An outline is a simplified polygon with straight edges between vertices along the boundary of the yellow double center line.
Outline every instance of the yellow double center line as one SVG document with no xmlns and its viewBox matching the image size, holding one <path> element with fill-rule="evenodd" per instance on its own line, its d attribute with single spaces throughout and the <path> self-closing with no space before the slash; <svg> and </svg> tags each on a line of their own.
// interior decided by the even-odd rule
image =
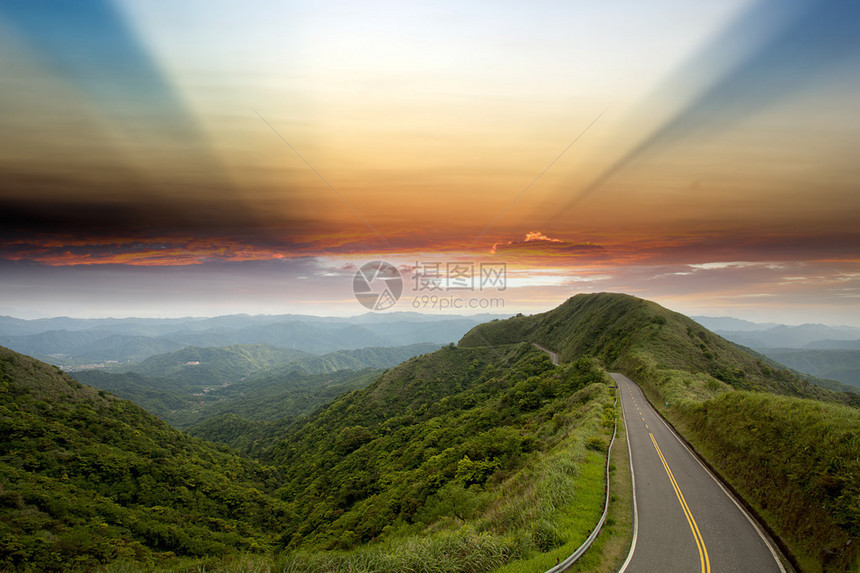
<svg viewBox="0 0 860 573">
<path fill-rule="evenodd" d="M 710 573 L 711 569 L 707 550 L 703 539 L 693 516 L 678 485 L 670 468 L 652 433 L 649 433 L 650 438 L 661 460 L 687 519 L 697 545 L 701 564 L 701 573 Z"/>
</svg>

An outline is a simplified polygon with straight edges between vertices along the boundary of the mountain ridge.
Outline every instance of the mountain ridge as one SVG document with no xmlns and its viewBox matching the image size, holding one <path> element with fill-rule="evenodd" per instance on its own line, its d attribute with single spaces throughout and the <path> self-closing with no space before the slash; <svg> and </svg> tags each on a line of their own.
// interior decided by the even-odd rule
<svg viewBox="0 0 860 573">
<path fill-rule="evenodd" d="M 603 293 L 575 296 L 552 311 L 528 317 L 521 316 L 477 326 L 459 341 L 462 346 L 479 348 L 519 340 L 538 342 L 559 353 L 564 361 L 587 356 L 634 379 L 658 411 L 706 458 L 716 473 L 733 486 L 775 533 L 798 569 L 813 572 L 856 570 L 860 557 L 855 540 L 860 537 L 860 452 L 857 430 L 860 425 L 860 394 L 827 390 L 790 371 L 778 367 L 711 332 L 689 318 L 642 299 L 622 294 Z"/>
</svg>

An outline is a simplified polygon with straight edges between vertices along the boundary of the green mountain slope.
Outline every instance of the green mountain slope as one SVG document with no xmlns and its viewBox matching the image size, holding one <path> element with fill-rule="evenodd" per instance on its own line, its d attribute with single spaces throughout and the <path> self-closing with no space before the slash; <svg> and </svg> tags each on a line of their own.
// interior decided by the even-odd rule
<svg viewBox="0 0 860 573">
<path fill-rule="evenodd" d="M 588 355 L 636 380 L 662 412 L 777 533 L 788 552 L 803 571 L 854 571 L 858 565 L 857 540 L 860 536 L 860 412 L 857 394 L 833 392 L 811 383 L 792 372 L 777 367 L 710 332 L 688 318 L 651 302 L 626 295 L 601 293 L 575 296 L 554 310 L 528 317 L 521 316 L 477 326 L 463 338 L 460 346 L 477 348 L 520 340 L 536 341 L 559 353 L 563 361 Z"/>
<path fill-rule="evenodd" d="M 211 394 L 216 401 L 201 406 L 197 412 L 198 421 L 186 429 L 189 434 L 228 445 L 244 453 L 255 454 L 282 438 L 288 429 L 319 408 L 341 395 L 366 386 L 373 382 L 384 371 L 371 369 L 357 371 L 342 370 L 332 374 L 308 375 L 294 370 L 283 375 L 268 376 L 235 385 Z"/>
<path fill-rule="evenodd" d="M 150 561 L 177 555 L 221 555 L 267 547 L 288 516 L 285 504 L 265 493 L 274 485 L 275 475 L 272 470 L 203 441 L 178 432 L 132 403 L 83 385 L 53 367 L 0 347 L 0 558 L 0 568 L 42 571 L 85 569 L 119 559 Z"/>
<path fill-rule="evenodd" d="M 493 349 L 460 349 L 453 346 L 410 360 L 380 376 L 372 385 L 343 396 L 300 424 L 268 428 L 287 435 L 261 451 L 265 466 L 178 432 L 131 403 L 82 385 L 50 366 L 3 349 L 0 361 L 0 487 L 0 567 L 40 570 L 88 569 L 115 560 L 161 563 L 175 555 L 226 556 L 238 550 L 266 550 L 275 536 L 280 544 L 314 553 L 293 553 L 284 558 L 298 571 L 326 559 L 325 570 L 345 570 L 375 560 L 372 570 L 384 571 L 413 568 L 426 559 L 458 571 L 483 571 L 530 554 L 581 543 L 601 511 L 603 460 L 614 416 L 607 376 L 588 360 L 559 367 L 529 344 Z M 257 431 L 239 419 L 227 417 L 237 438 Z M 334 548 L 353 550 L 346 553 L 321 551 Z"/>
<path fill-rule="evenodd" d="M 390 368 L 414 356 L 438 350 L 441 345 L 433 343 L 417 343 L 409 345 L 390 347 L 372 347 L 332 352 L 320 356 L 306 357 L 296 360 L 291 365 L 280 367 L 280 371 L 297 368 L 310 374 L 332 373 L 341 370 L 358 370 L 366 368 Z"/>
<path fill-rule="evenodd" d="M 233 383 L 266 368 L 312 356 L 307 352 L 270 346 L 263 344 L 239 345 L 216 348 L 191 346 L 175 352 L 153 356 L 129 368 L 130 371 L 152 378 L 162 378 L 169 379 L 174 390 L 201 390 L 205 387 L 213 387 Z"/>
<path fill-rule="evenodd" d="M 159 378 L 150 378 L 134 373 L 111 373 L 95 370 L 73 372 L 71 376 L 80 382 L 111 393 L 123 399 L 130 400 L 150 413 L 174 425 L 178 419 L 175 413 L 186 410 L 193 407 L 195 399 L 189 392 L 174 389 L 170 381 Z"/>
<path fill-rule="evenodd" d="M 503 321 L 496 321 L 477 326 L 464 336 L 459 345 L 469 347 L 508 343 L 525 340 L 540 343 L 558 352 L 562 362 L 587 355 L 598 358 L 609 368 L 621 369 L 631 373 L 642 373 L 655 369 L 696 373 L 708 379 L 707 387 L 700 397 L 711 395 L 725 384 L 737 389 L 769 391 L 789 395 L 827 399 L 848 400 L 804 380 L 788 371 L 773 368 L 743 349 L 709 331 L 684 315 L 670 311 L 650 301 L 622 294 L 602 293 L 573 297 L 552 311 L 527 317 L 519 316 Z"/>
<path fill-rule="evenodd" d="M 500 552 L 498 564 L 533 551 L 542 551 L 564 544 L 568 539 L 557 514 L 572 502 L 566 496 L 579 490 L 576 468 L 585 463 L 589 443 L 604 451 L 612 422 L 612 403 L 606 375 L 588 360 L 557 367 L 552 365 L 547 355 L 527 343 L 496 348 L 463 349 L 452 346 L 408 361 L 385 373 L 371 385 L 342 397 L 321 410 L 261 456 L 265 461 L 282 468 L 286 477 L 277 494 L 289 503 L 293 517 L 281 534 L 284 545 L 305 550 L 348 549 L 372 540 L 397 544 L 416 535 L 430 536 L 459 530 L 465 523 Z M 554 487 L 559 490 L 542 498 L 539 493 Z M 597 455 L 597 476 L 602 457 Z M 598 478 L 598 497 L 603 482 Z"/>
<path fill-rule="evenodd" d="M 380 372 L 364 371 L 391 367 L 413 356 L 437 349 L 439 345 L 423 343 L 396 347 L 374 347 L 342 351 L 316 356 L 304 352 L 261 345 L 240 345 L 222 348 L 206 348 L 190 347 L 177 352 L 155 356 L 132 368 L 134 372 L 118 373 L 93 370 L 72 373 L 73 377 L 82 382 L 132 401 L 176 427 L 185 428 L 223 414 L 232 413 L 253 421 L 271 421 L 288 416 L 293 417 L 309 413 L 342 393 L 365 386 Z M 206 424 L 208 436 L 218 436 L 220 432 L 210 432 L 218 425 Z"/>
</svg>

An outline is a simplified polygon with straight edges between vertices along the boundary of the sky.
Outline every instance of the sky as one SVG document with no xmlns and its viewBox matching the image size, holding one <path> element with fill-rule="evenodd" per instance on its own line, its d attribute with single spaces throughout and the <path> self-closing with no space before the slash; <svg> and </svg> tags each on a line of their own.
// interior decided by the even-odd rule
<svg viewBox="0 0 860 573">
<path fill-rule="evenodd" d="M 633 294 L 685 313 L 787 323 L 860 324 L 860 36 L 855 31 L 860 5 L 842 0 L 526 2 L 315 2 L 96 0 L 0 0 L 0 314 L 29 318 L 48 316 L 209 316 L 235 313 L 352 315 L 368 311 L 353 293 L 362 267 L 373 293 L 383 293 L 398 277 L 367 274 L 367 262 L 390 262 L 403 282 L 396 303 L 377 306 L 376 311 L 533 313 L 551 309 L 577 293 L 610 291 Z"/>
</svg>

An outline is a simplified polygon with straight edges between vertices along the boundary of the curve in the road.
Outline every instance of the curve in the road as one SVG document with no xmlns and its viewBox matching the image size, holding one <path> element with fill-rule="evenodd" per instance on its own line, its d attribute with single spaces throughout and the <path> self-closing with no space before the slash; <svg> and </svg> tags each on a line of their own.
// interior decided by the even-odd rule
<svg viewBox="0 0 860 573">
<path fill-rule="evenodd" d="M 634 531 L 630 552 L 619 573 L 663 572 L 720 571 L 786 573 L 772 545 L 751 517 L 653 409 L 638 386 L 626 376 L 611 373 L 619 388 L 626 427 L 633 483 Z"/>
<path fill-rule="evenodd" d="M 537 343 L 533 343 L 533 345 L 540 350 L 548 354 L 552 361 L 553 365 L 559 365 L 559 358 L 558 353 L 552 351 L 548 349 Z"/>
</svg>

